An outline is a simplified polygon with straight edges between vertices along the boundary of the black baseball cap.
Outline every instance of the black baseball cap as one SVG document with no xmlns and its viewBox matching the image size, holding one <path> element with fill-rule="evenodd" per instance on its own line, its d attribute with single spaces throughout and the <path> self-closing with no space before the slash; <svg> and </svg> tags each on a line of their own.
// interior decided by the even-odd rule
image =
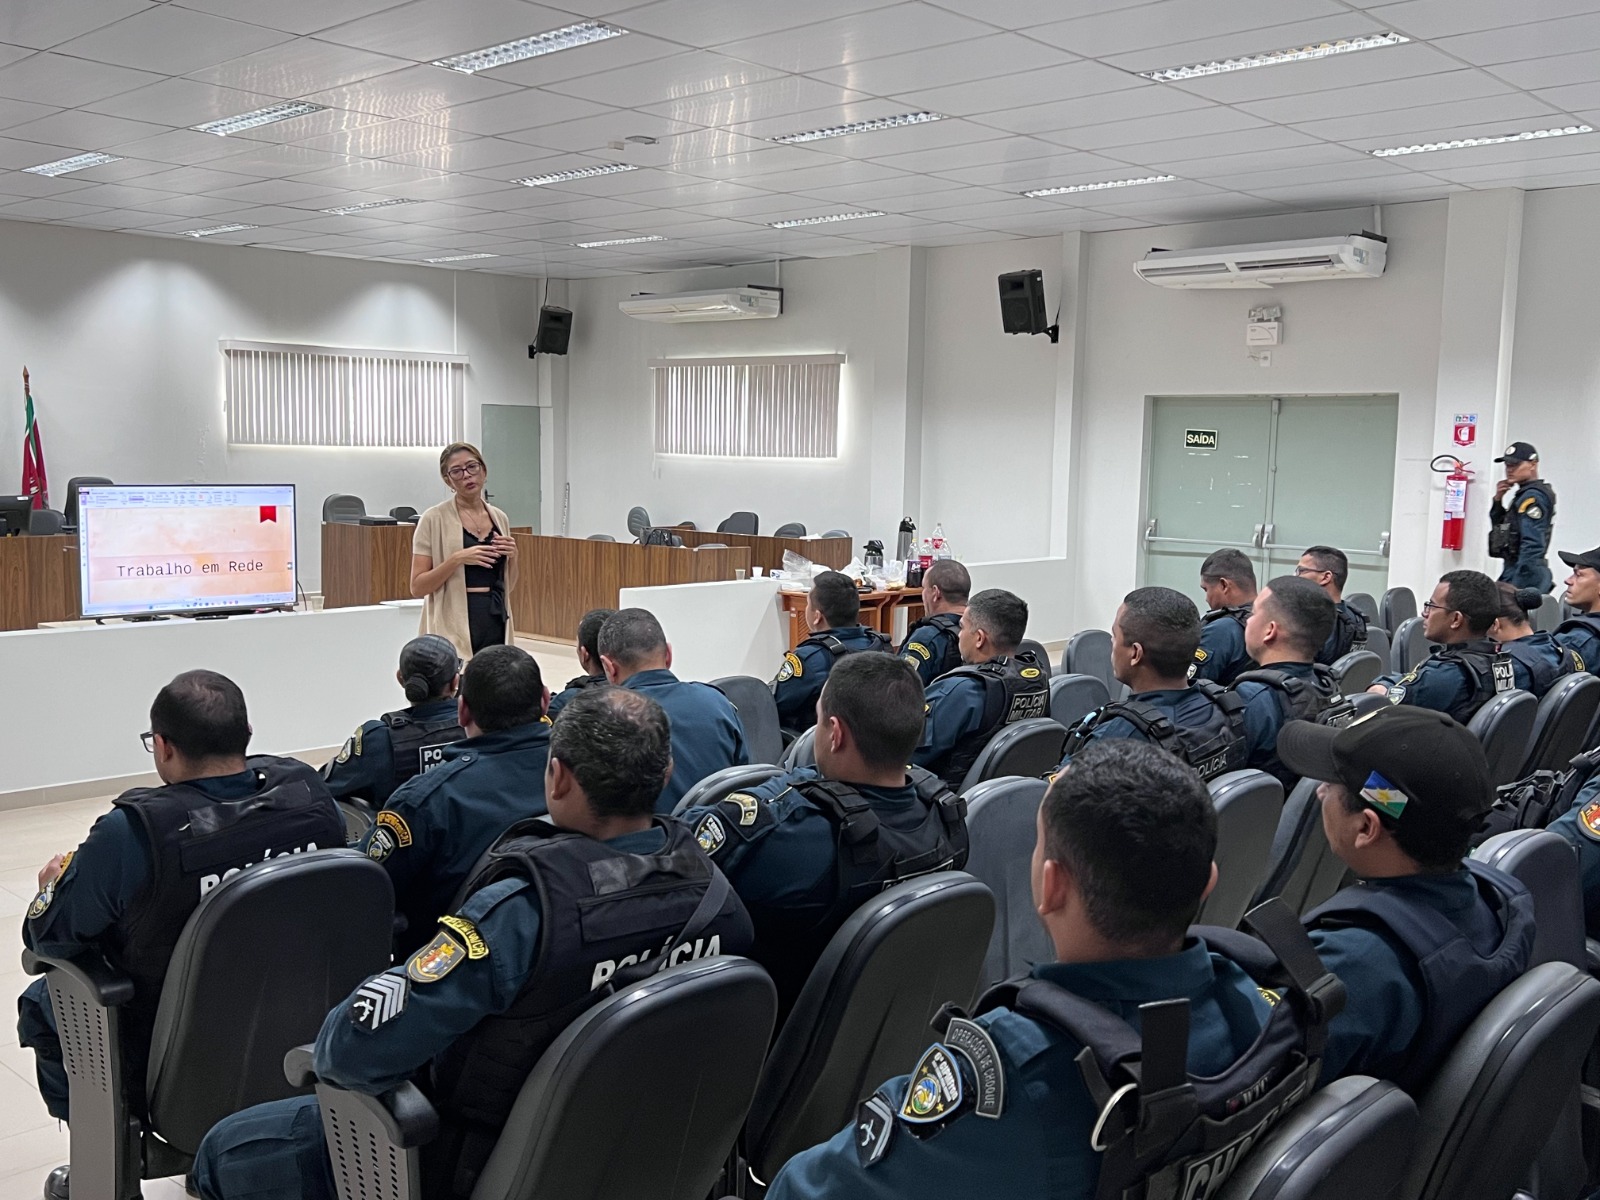
<svg viewBox="0 0 1600 1200">
<path fill-rule="evenodd" d="M 1558 552 L 1559 557 L 1568 566 L 1574 568 L 1588 568 L 1600 570 L 1600 547 L 1589 551 L 1577 554 L 1566 552 Z"/>
<path fill-rule="evenodd" d="M 1503 455 L 1494 459 L 1495 463 L 1510 462 L 1514 463 L 1529 462 L 1539 462 L 1539 456 L 1535 447 L 1528 443 L 1518 441 L 1510 444 L 1506 449 Z"/>
<path fill-rule="evenodd" d="M 1365 715 L 1342 729 L 1299 720 L 1287 722 L 1280 731 L 1275 752 L 1288 769 L 1303 777 L 1342 784 L 1376 810 L 1411 828 L 1457 829 L 1463 824 L 1475 824 L 1493 806 L 1495 791 L 1480 738 L 1442 712 L 1414 706 L 1393 706 Z"/>
</svg>

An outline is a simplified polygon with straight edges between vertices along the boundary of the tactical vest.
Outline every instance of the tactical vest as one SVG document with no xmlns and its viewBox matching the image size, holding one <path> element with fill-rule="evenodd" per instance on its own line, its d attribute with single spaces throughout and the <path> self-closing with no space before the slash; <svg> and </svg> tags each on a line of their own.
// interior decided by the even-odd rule
<svg viewBox="0 0 1600 1200">
<path fill-rule="evenodd" d="M 584 674 L 569 680 L 562 690 L 585 690 L 591 687 L 605 684 L 607 681 L 604 675 L 592 675 Z"/>
<path fill-rule="evenodd" d="M 948 646 L 936 668 L 937 674 L 941 675 L 957 669 L 962 665 L 958 638 L 961 615 L 956 613 L 942 613 L 924 617 L 918 624 L 918 628 L 929 626 L 949 635 Z M 907 646 L 914 639 L 908 635 Z M 901 654 L 906 653 L 906 647 L 902 647 Z M 910 633 L 915 634 L 914 628 Z"/>
<path fill-rule="evenodd" d="M 1571 674 L 1583 672 L 1585 668 L 1581 657 L 1573 649 L 1557 644 L 1552 644 L 1557 653 L 1557 661 L 1553 663 L 1540 647 L 1526 645 L 1527 639 L 1517 639 L 1499 645 L 1500 652 L 1521 663 L 1529 672 L 1532 682 L 1531 693 L 1541 698 L 1559 679 Z"/>
<path fill-rule="evenodd" d="M 1552 530 L 1556 506 L 1556 495 L 1552 486 L 1541 478 L 1522 484 L 1512 498 L 1512 505 L 1502 507 L 1503 515 L 1501 520 L 1492 524 L 1488 537 L 1488 551 L 1490 556 L 1513 562 L 1519 557 L 1521 545 L 1521 529 L 1517 507 L 1529 492 L 1544 497 L 1546 517 Z"/>
<path fill-rule="evenodd" d="M 1422 980 L 1424 1014 L 1416 1039 L 1409 1048 L 1393 1082 L 1413 1094 L 1426 1083 L 1459 1036 L 1490 1000 L 1528 968 L 1535 934 L 1533 897 L 1517 879 L 1468 858 L 1463 862 L 1481 897 L 1494 911 L 1503 931 L 1501 942 L 1484 958 L 1445 916 L 1426 904 L 1409 902 L 1386 887 L 1349 886 L 1303 917 L 1306 928 L 1354 926 L 1387 931 L 1413 955 Z"/>
<path fill-rule="evenodd" d="M 1227 772 L 1244 768 L 1249 753 L 1242 714 L 1246 706 L 1243 698 L 1207 679 L 1198 679 L 1189 685 L 1211 700 L 1210 715 L 1204 725 L 1177 726 L 1167 711 L 1147 701 L 1128 699 L 1111 702 L 1088 714 L 1069 733 L 1065 747 L 1066 757 L 1076 753 L 1091 740 L 1090 734 L 1101 724 L 1119 717 L 1131 723 L 1143 738 L 1189 763 L 1207 782 Z"/>
<path fill-rule="evenodd" d="M 1252 612 L 1253 604 L 1242 605 L 1209 610 L 1202 618 L 1202 625 L 1227 617 L 1236 620 L 1243 628 Z"/>
<path fill-rule="evenodd" d="M 1555 630 L 1557 634 L 1572 631 L 1583 630 L 1600 639 L 1600 612 L 1577 614 L 1562 621 Z M 1600 673 L 1600 663 L 1593 664 L 1584 663 L 1584 669 Z"/>
<path fill-rule="evenodd" d="M 991 738 L 1002 727 L 1019 721 L 1049 716 L 1049 679 L 1032 651 L 1019 651 L 1009 657 L 1001 657 L 982 664 L 962 666 L 939 678 L 962 676 L 978 679 L 984 686 L 984 707 L 978 728 L 956 741 L 943 774 L 946 780 L 961 781 Z"/>
<path fill-rule="evenodd" d="M 1483 826 L 1473 837 L 1472 844 L 1475 848 L 1497 834 L 1517 829 L 1543 829 L 1572 809 L 1579 793 L 1600 768 L 1600 750 L 1590 750 L 1573 757 L 1565 771 L 1542 770 L 1498 787 L 1495 804 L 1485 818 Z"/>
<path fill-rule="evenodd" d="M 1328 643 L 1336 646 L 1336 651 L 1329 653 L 1328 665 L 1345 654 L 1367 645 L 1367 621 L 1361 614 L 1343 605 L 1335 605 L 1335 624 Z M 1319 650 L 1317 661 L 1322 663 L 1323 657 Z"/>
<path fill-rule="evenodd" d="M 1234 680 L 1233 688 L 1243 682 L 1256 682 L 1267 686 L 1277 694 L 1285 720 L 1298 719 L 1341 728 L 1350 724 L 1357 714 L 1354 702 L 1340 693 L 1338 684 L 1326 666 L 1315 663 L 1311 680 L 1267 667 L 1244 672 Z"/>
<path fill-rule="evenodd" d="M 826 649 L 835 661 L 849 654 L 867 651 L 891 651 L 892 644 L 889 638 L 877 631 L 867 630 L 869 644 L 862 646 L 848 646 L 830 631 L 812 634 L 799 644 L 796 649 L 809 645 L 821 646 Z"/>
<path fill-rule="evenodd" d="M 389 731 L 392 748 L 393 788 L 397 789 L 408 780 L 441 764 L 445 747 L 467 736 L 454 711 L 427 721 L 420 720 L 406 710 L 384 713 L 380 718 Z"/>
<path fill-rule="evenodd" d="M 683 824 L 659 817 L 654 822 L 666 835 L 666 847 L 653 854 L 628 854 L 596 839 L 558 829 L 539 818 L 517 822 L 491 847 L 463 890 L 468 895 L 509 876 L 531 880 L 541 907 L 539 953 L 520 992 L 505 1012 L 484 1019 L 439 1055 L 431 1064 L 429 1093 L 442 1118 L 442 1134 L 423 1151 L 424 1195 L 468 1197 L 527 1077 L 541 1055 L 574 1019 L 615 991 L 668 966 L 711 955 L 747 953 L 753 941 L 752 925 L 742 904 Z"/>
<path fill-rule="evenodd" d="M 1194 1076 L 1188 1071 L 1189 999 L 1179 998 L 1141 1005 L 1139 1031 L 1118 1015 L 1049 981 L 1029 978 L 995 985 L 977 1002 L 976 1013 L 1004 1007 L 1061 1030 L 1085 1046 L 1075 1061 L 1099 1118 L 1090 1145 L 1101 1154 L 1096 1200 L 1205 1200 L 1214 1197 L 1245 1155 L 1315 1088 L 1328 1022 L 1344 1008 L 1345 987 L 1325 969 L 1295 915 L 1280 901 L 1270 901 L 1246 917 L 1261 940 L 1230 930 L 1200 930 L 1209 949 L 1233 960 L 1261 985 L 1269 974 L 1282 993 L 1255 1042 L 1228 1069 L 1214 1076 Z M 981 1085 L 983 1068 L 962 1049 L 976 1042 L 948 1006 L 935 1021 L 943 1047 L 955 1049 L 954 1063 Z"/>
<path fill-rule="evenodd" d="M 346 842 L 343 821 L 330 794 L 318 775 L 299 761 L 261 755 L 246 760 L 259 779 L 256 792 L 237 800 L 218 800 L 188 783 L 127 791 L 114 802 L 143 831 L 151 854 L 151 885 L 103 938 L 107 959 L 134 982 L 134 997 L 124 1012 L 122 1034 L 128 1080 L 133 1095 L 142 1097 L 149 1043 L 162 988 L 174 948 L 190 916 L 214 887 L 248 867 L 275 858 L 320 848 L 343 848 Z"/>
<path fill-rule="evenodd" d="M 1515 690 L 1515 678 L 1511 657 L 1495 649 L 1492 643 L 1485 640 L 1474 641 L 1446 646 L 1431 657 L 1428 662 L 1450 662 L 1460 667 L 1466 675 L 1473 692 L 1469 713 L 1474 713 L 1498 693 Z"/>
</svg>

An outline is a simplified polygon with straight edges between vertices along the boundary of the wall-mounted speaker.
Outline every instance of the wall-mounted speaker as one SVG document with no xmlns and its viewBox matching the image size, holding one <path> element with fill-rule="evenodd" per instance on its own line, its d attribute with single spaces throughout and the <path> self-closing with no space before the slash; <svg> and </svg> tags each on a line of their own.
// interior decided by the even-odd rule
<svg viewBox="0 0 1600 1200">
<path fill-rule="evenodd" d="M 1057 329 L 1049 323 L 1045 304 L 1042 271 L 1036 269 L 1003 274 L 998 277 L 998 284 L 1003 330 L 1009 334 L 1048 334 L 1054 343 L 1057 338 Z"/>
<path fill-rule="evenodd" d="M 572 322 L 572 311 L 560 307 L 547 305 L 541 308 L 535 342 L 528 347 L 530 359 L 540 353 L 559 355 L 565 355 L 568 351 Z"/>
</svg>

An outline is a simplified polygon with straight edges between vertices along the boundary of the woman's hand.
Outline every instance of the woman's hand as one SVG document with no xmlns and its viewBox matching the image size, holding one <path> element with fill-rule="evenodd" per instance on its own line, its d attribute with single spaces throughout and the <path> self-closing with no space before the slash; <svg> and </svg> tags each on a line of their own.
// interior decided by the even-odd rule
<svg viewBox="0 0 1600 1200">
<path fill-rule="evenodd" d="M 493 549 L 506 559 L 508 563 L 515 563 L 518 553 L 518 547 L 514 537 L 501 534 L 496 534 L 492 539 L 490 544 Z"/>
<path fill-rule="evenodd" d="M 455 568 L 474 567 L 493 567 L 498 557 L 496 550 L 491 543 L 464 548 L 453 553 L 448 560 Z"/>
</svg>

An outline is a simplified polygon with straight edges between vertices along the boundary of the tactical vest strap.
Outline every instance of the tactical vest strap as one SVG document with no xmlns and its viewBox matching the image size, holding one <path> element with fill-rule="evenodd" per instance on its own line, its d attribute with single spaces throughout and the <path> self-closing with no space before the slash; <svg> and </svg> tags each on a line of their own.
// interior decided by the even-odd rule
<svg viewBox="0 0 1600 1200">
<path fill-rule="evenodd" d="M 876 843 L 880 826 L 879 818 L 863 795 L 849 784 L 834 780 L 817 779 L 794 783 L 794 788 L 825 811 L 838 829 L 841 848 L 848 848 L 853 862 L 859 864 L 877 861 Z"/>
</svg>

